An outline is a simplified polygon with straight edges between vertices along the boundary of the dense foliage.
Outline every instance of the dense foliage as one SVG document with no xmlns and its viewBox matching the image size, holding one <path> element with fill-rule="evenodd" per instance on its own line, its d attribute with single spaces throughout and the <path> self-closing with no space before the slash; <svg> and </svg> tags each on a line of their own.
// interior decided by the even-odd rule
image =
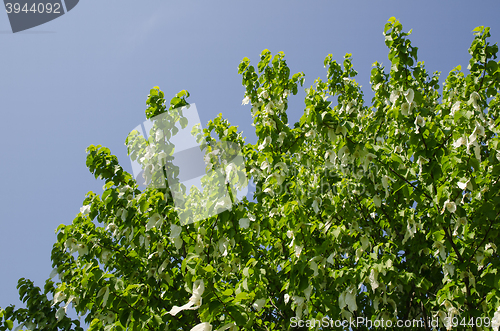
<svg viewBox="0 0 500 331">
<path fill-rule="evenodd" d="M 291 75 L 281 52 L 274 56 L 264 49 L 256 69 L 246 57 L 238 67 L 246 89 L 243 104 L 250 104 L 258 141 L 255 145 L 246 143 L 239 131 L 219 115 L 203 130 L 206 142 L 229 141 L 240 146 L 245 159 L 247 173 L 256 185 L 254 200 L 234 201 L 233 208 L 201 221 L 181 226 L 174 210 L 168 187 L 140 190 L 132 176 L 126 173 L 106 147 L 89 146 L 87 164 L 92 173 L 106 182 L 101 196 L 89 191 L 73 224 L 59 226 L 51 260 L 60 281 L 48 281 L 43 295 L 29 281 L 21 280 L 19 290 L 28 308 L 0 310 L 0 330 L 12 329 L 14 319 L 33 330 L 79 330 L 79 323 L 64 316 L 70 302 L 90 326 L 89 330 L 284 330 L 297 326 L 327 328 L 323 322 L 365 318 L 363 324 L 349 324 L 353 330 L 369 329 L 368 321 L 400 321 L 421 320 L 421 330 L 467 329 L 482 330 L 500 325 L 500 261 L 497 248 L 500 244 L 500 226 L 499 63 L 495 61 L 498 47 L 488 42 L 489 28 L 475 28 L 468 75 L 458 67 L 452 70 L 440 88 L 438 81 L 439 73 L 429 74 L 399 22 L 392 17 L 384 28 L 385 42 L 389 50 L 390 69 L 374 62 L 370 82 L 375 95 L 367 107 L 348 53 L 340 64 L 329 54 L 324 62 L 327 73 L 326 82 L 318 79 L 306 90 L 305 109 L 299 122 L 290 127 L 287 116 L 288 100 L 305 81 L 302 73 Z M 189 94 L 183 90 L 168 104 L 158 87 L 148 95 L 147 119 L 186 105 Z"/>
</svg>

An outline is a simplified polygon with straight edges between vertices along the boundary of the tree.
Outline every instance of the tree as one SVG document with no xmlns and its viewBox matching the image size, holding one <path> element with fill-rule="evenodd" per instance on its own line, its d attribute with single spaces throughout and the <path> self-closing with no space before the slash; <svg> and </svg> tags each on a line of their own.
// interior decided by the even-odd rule
<svg viewBox="0 0 500 331">
<path fill-rule="evenodd" d="M 65 317 L 65 308 L 70 302 L 90 326 L 89 330 L 237 330 L 274 330 L 320 328 L 346 326 L 358 331 L 377 327 L 396 328 L 405 322 L 426 330 L 464 329 L 481 330 L 500 325 L 500 261 L 497 248 L 500 244 L 500 190 L 499 101 L 500 71 L 496 56 L 498 47 L 487 42 L 489 27 L 475 28 L 468 74 L 464 74 L 459 66 L 451 71 L 440 90 L 437 72 L 431 75 L 417 59 L 417 49 L 394 17 L 384 27 L 385 42 L 389 50 L 390 69 L 374 62 L 370 82 L 375 95 L 367 107 L 348 53 L 341 64 L 328 55 L 324 61 L 328 80 L 317 79 L 312 87 L 306 88 L 305 111 L 299 122 L 289 128 L 287 116 L 288 99 L 304 82 L 303 72 L 291 76 L 282 52 L 275 55 L 264 49 L 256 70 L 245 57 L 238 67 L 246 90 L 243 104 L 251 103 L 258 143 L 246 144 L 240 133 L 219 115 L 202 131 L 209 147 L 219 141 L 237 143 L 245 158 L 246 171 L 256 185 L 254 200 L 234 201 L 233 208 L 198 222 L 181 226 L 172 202 L 171 187 L 138 189 L 138 184 L 121 166 L 106 147 L 89 146 L 86 166 L 106 183 L 101 196 L 89 191 L 73 224 L 59 226 L 52 254 L 53 265 L 61 280 L 55 284 L 49 280 L 42 296 L 29 281 L 20 280 L 20 294 L 29 309 L 16 311 L 12 306 L 0 312 L 1 330 L 12 329 L 12 319 L 41 330 L 69 329 L 78 323 Z M 188 92 L 182 91 L 167 104 L 159 87 L 149 93 L 147 119 L 187 106 Z M 133 139 L 128 137 L 129 149 L 134 152 Z M 45 298 L 50 292 L 54 297 L 52 302 Z"/>
</svg>

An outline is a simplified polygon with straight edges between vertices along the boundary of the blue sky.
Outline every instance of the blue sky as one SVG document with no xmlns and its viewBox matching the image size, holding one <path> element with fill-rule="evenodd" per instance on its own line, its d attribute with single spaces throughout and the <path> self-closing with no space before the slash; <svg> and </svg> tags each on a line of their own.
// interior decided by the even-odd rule
<svg viewBox="0 0 500 331">
<path fill-rule="evenodd" d="M 442 71 L 442 82 L 450 70 L 459 65 L 466 69 L 469 57 L 467 50 L 473 38 L 471 30 L 480 25 L 491 26 L 492 44 L 500 40 L 499 1 L 307 1 L 291 0 L 253 1 L 152 1 L 82 0 L 72 11 L 51 22 L 20 33 L 12 34 L 6 13 L 0 11 L 0 109 L 2 128 L 0 135 L 2 146 L 0 173 L 4 179 L 0 202 L 0 307 L 20 303 L 16 287 L 18 278 L 26 277 L 42 287 L 51 270 L 50 253 L 56 238 L 54 232 L 57 225 L 71 223 L 88 191 L 102 192 L 103 182 L 94 179 L 85 166 L 86 146 L 100 144 L 110 148 L 127 171 L 132 171 L 124 143 L 127 134 L 145 119 L 145 101 L 150 89 L 157 84 L 169 99 L 185 88 L 192 94 L 188 101 L 196 104 L 203 125 L 220 113 L 232 123 L 240 126 L 249 142 L 256 142 L 251 123 L 250 106 L 240 106 L 245 92 L 236 68 L 243 57 L 249 57 L 253 64 L 258 63 L 260 51 L 267 48 L 274 54 L 283 50 L 292 73 L 304 71 L 307 87 L 318 77 L 325 78 L 324 57 L 330 53 L 341 62 L 345 53 L 352 53 L 354 67 L 359 73 L 357 79 L 368 96 L 371 64 L 376 61 L 389 64 L 382 31 L 387 20 L 393 15 L 402 22 L 405 32 L 413 28 L 412 43 L 419 48 L 419 60 L 424 60 L 429 71 Z M 290 99 L 290 122 L 298 120 L 303 110 L 303 98 L 296 96 Z"/>
</svg>

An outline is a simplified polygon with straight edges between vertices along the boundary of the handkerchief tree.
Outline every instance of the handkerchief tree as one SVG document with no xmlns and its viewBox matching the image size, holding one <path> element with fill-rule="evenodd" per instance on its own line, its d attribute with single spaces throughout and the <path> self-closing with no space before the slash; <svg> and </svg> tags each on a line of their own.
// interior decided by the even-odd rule
<svg viewBox="0 0 500 331">
<path fill-rule="evenodd" d="M 59 226 L 51 260 L 60 280 L 47 282 L 43 296 L 30 281 L 20 280 L 19 290 L 27 309 L 8 308 L 0 311 L 0 330 L 12 329 L 14 320 L 28 328 L 40 330 L 80 330 L 79 323 L 64 316 L 70 302 L 90 326 L 88 330 L 285 330 L 293 327 L 332 326 L 337 321 L 367 319 L 352 330 L 368 330 L 366 321 L 390 321 L 395 328 L 397 320 L 419 320 L 421 330 L 457 328 L 479 330 L 500 325 L 500 260 L 497 249 L 500 244 L 500 226 L 499 63 L 495 61 L 498 47 L 488 42 L 489 28 L 475 28 L 467 75 L 457 66 L 439 86 L 439 73 L 430 74 L 417 59 L 417 51 L 398 21 L 392 17 L 384 27 L 385 43 L 389 49 L 390 67 L 374 62 L 370 80 L 374 96 L 367 106 L 348 53 L 340 64 L 330 54 L 325 58 L 326 80 L 317 79 L 306 91 L 305 110 L 299 122 L 288 125 L 289 98 L 304 82 L 303 72 L 291 75 L 282 52 L 275 55 L 264 49 L 256 68 L 244 57 L 238 69 L 246 89 L 243 104 L 250 104 L 258 141 L 255 145 L 246 143 L 239 131 L 219 115 L 203 130 L 206 142 L 229 141 L 239 145 L 245 157 L 246 170 L 256 187 L 252 200 L 233 200 L 232 209 L 198 222 L 181 226 L 167 188 L 147 188 L 141 191 L 133 177 L 125 172 L 107 148 L 93 145 L 88 148 L 87 165 L 92 173 L 105 181 L 103 194 L 88 193 L 73 224 Z M 188 92 L 182 91 L 167 104 L 160 89 L 153 89 L 147 99 L 147 119 L 188 104 Z"/>
</svg>

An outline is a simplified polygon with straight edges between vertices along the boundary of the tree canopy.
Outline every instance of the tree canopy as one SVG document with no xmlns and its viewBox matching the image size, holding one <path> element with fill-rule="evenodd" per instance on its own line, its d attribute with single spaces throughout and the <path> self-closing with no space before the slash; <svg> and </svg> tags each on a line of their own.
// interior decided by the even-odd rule
<svg viewBox="0 0 500 331">
<path fill-rule="evenodd" d="M 263 50 L 256 68 L 245 57 L 237 68 L 246 90 L 242 104 L 250 104 L 258 143 L 247 143 L 239 131 L 220 115 L 199 132 L 212 153 L 216 143 L 229 142 L 239 147 L 244 158 L 244 171 L 256 186 L 253 200 L 238 199 L 230 187 L 230 206 L 215 215 L 186 225 L 180 222 L 169 185 L 139 189 L 138 182 L 119 165 L 116 157 L 104 146 L 88 146 L 87 166 L 94 176 L 104 181 L 103 194 L 87 193 L 83 205 L 72 224 L 59 226 L 51 257 L 57 281 L 47 280 L 43 293 L 30 280 L 20 279 L 18 289 L 26 308 L 0 310 L 0 330 L 12 329 L 15 322 L 30 330 L 82 330 L 80 322 L 65 316 L 69 303 L 93 330 L 256 330 L 325 329 L 332 326 L 363 330 L 381 327 L 398 329 L 398 321 L 410 322 L 425 330 L 467 329 L 482 330 L 500 326 L 500 261 L 497 248 L 500 244 L 500 188 L 499 101 L 500 71 L 497 59 L 498 45 L 490 45 L 488 27 L 476 27 L 469 51 L 471 56 L 467 74 L 458 65 L 439 86 L 439 73 L 428 73 L 400 22 L 392 17 L 384 27 L 385 43 L 389 50 L 390 68 L 374 62 L 369 83 L 375 95 L 367 106 L 361 89 L 357 82 L 349 53 L 338 63 L 331 54 L 325 58 L 326 80 L 317 79 L 306 91 L 304 112 L 298 123 L 288 124 L 289 99 L 304 83 L 304 73 L 291 74 L 283 54 Z M 189 93 L 183 90 L 167 103 L 161 90 L 155 86 L 147 98 L 146 118 L 151 119 L 187 106 Z M 132 134 L 126 141 L 131 155 L 139 159 L 147 153 L 147 144 L 137 145 Z M 183 123 L 182 114 L 171 117 L 170 137 Z"/>
</svg>

